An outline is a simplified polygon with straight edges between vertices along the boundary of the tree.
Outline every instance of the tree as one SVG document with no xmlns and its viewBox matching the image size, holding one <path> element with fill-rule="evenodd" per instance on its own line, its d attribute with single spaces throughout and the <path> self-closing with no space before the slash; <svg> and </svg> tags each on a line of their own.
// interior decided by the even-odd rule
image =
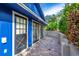
<svg viewBox="0 0 79 59">
<path fill-rule="evenodd" d="M 45 26 L 46 31 L 47 30 L 52 30 L 50 31 L 58 29 L 57 28 L 57 24 L 56 20 L 57 16 L 55 15 L 48 15 L 50 16 L 46 16 L 45 19 L 47 20 L 48 24 L 49 25 Z"/>
<path fill-rule="evenodd" d="M 67 21 L 65 17 L 66 16 L 62 16 L 59 22 L 59 28 L 60 32 L 64 33 L 65 35 L 67 31 Z"/>
<path fill-rule="evenodd" d="M 74 43 L 75 45 L 75 41 L 76 43 L 77 41 L 79 46 L 79 36 L 78 38 L 79 34 L 79 30 L 78 32 L 79 28 L 77 27 L 77 23 L 75 22 L 79 22 L 76 20 L 79 20 L 79 16 L 78 13 L 79 15 L 78 7 L 79 9 L 79 4 L 75 3 L 71 3 L 73 4 L 66 4 L 64 10 L 65 19 L 67 20 L 67 29 L 68 33 L 67 31 L 68 35 L 68 38 L 70 43 Z M 77 15 L 78 15 L 78 16 L 77 17 Z"/>
</svg>

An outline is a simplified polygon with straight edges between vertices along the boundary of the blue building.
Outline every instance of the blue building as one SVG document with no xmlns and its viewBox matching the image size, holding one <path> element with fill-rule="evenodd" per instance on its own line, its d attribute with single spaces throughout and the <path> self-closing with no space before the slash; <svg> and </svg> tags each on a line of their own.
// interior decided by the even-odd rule
<svg viewBox="0 0 79 59">
<path fill-rule="evenodd" d="M 22 51 L 22 50 L 26 48 L 27 49 L 32 46 L 32 44 L 39 40 L 39 39 L 43 38 L 43 26 L 46 25 L 46 24 L 42 10 L 40 6 L 40 4 L 36 3 L 8 3 L 10 4 L 6 3 L 5 4 L 3 3 L 1 4 L 0 5 L 0 55 L 2 56 L 6 55 L 4 56 L 8 55 L 6 56 L 11 56 L 12 54 L 16 54 Z"/>
</svg>

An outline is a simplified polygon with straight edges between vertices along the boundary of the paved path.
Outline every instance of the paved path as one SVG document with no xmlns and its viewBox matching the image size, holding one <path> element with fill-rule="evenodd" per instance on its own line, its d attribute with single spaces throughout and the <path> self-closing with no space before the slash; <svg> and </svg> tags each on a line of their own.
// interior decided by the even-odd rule
<svg viewBox="0 0 79 59">
<path fill-rule="evenodd" d="M 21 55 L 34 56 L 60 56 L 61 54 L 61 49 L 60 40 L 59 36 L 57 32 L 53 32 L 53 35 L 51 32 L 49 36 L 49 34 L 46 35 L 44 39 L 42 39 L 35 43 L 33 45 L 29 50 L 19 55 Z"/>
<path fill-rule="evenodd" d="M 78 48 L 75 46 L 71 44 L 70 45 L 70 56 L 79 56 L 79 48 Z"/>
<path fill-rule="evenodd" d="M 68 44 L 68 40 L 65 35 L 59 32 L 52 31 L 48 31 L 43 34 L 45 34 L 43 39 L 40 39 L 38 42 L 34 43 L 32 47 L 28 50 L 24 49 L 26 50 L 24 50 L 20 53 L 17 55 L 26 56 L 24 55 L 29 56 L 79 56 L 79 48 L 77 48 L 71 44 Z"/>
</svg>

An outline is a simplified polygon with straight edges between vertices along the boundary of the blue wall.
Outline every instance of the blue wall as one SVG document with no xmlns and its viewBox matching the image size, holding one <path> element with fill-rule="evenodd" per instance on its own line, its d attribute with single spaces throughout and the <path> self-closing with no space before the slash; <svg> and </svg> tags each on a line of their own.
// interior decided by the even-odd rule
<svg viewBox="0 0 79 59">
<path fill-rule="evenodd" d="M 38 18 L 33 15 L 29 13 L 25 10 L 20 7 L 19 5 L 15 4 L 0 4 L 0 55 L 3 56 L 3 55 L 7 56 L 5 55 L 10 56 L 12 55 L 12 10 L 13 10 L 20 13 L 21 14 L 26 15 L 24 16 L 28 17 L 28 46 L 29 48 L 32 44 L 32 19 L 37 20 L 40 22 L 41 22 Z M 29 8 L 39 16 L 40 16 L 40 14 L 37 9 L 35 5 L 36 4 L 31 3 L 33 4 L 28 3 L 30 4 L 26 4 Z M 1 41 L 2 36 L 3 37 L 6 37 L 7 39 L 7 43 L 6 44 L 2 44 Z M 7 49 L 7 53 L 4 54 L 4 49 Z"/>
<path fill-rule="evenodd" d="M 29 48 L 32 44 L 32 19 L 30 17 L 28 20 L 28 46 Z"/>
<path fill-rule="evenodd" d="M 1 56 L 5 55 L 6 57 L 6 55 L 11 56 L 12 54 L 12 17 L 10 9 L 6 8 L 7 7 L 3 8 L 5 6 L 0 6 L 0 55 L 3 55 Z M 3 44 L 1 41 L 2 36 L 3 37 L 6 37 L 7 39 L 7 43 Z M 4 54 L 4 49 L 7 49 L 7 53 Z"/>
<path fill-rule="evenodd" d="M 35 5 L 39 14 L 40 17 L 45 21 L 44 15 L 40 5 L 41 4 L 35 3 Z"/>
<path fill-rule="evenodd" d="M 39 17 L 40 15 L 34 3 L 29 4 L 31 3 L 25 3 L 25 5 L 29 8 L 35 13 L 36 13 Z"/>
</svg>

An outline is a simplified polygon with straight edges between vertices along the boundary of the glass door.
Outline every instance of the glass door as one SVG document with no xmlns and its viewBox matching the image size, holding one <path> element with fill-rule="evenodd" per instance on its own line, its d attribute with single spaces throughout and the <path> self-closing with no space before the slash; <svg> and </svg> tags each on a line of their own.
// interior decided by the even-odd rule
<svg viewBox="0 0 79 59">
<path fill-rule="evenodd" d="M 39 24 L 35 22 L 33 22 L 33 43 L 34 43 L 39 40 Z"/>
<path fill-rule="evenodd" d="M 15 15 L 15 25 L 16 29 L 15 27 L 16 33 L 16 34 L 15 38 L 16 36 L 15 41 L 15 54 L 19 53 L 20 52 L 24 49 L 26 48 L 27 44 L 27 19 L 17 15 Z"/>
</svg>

